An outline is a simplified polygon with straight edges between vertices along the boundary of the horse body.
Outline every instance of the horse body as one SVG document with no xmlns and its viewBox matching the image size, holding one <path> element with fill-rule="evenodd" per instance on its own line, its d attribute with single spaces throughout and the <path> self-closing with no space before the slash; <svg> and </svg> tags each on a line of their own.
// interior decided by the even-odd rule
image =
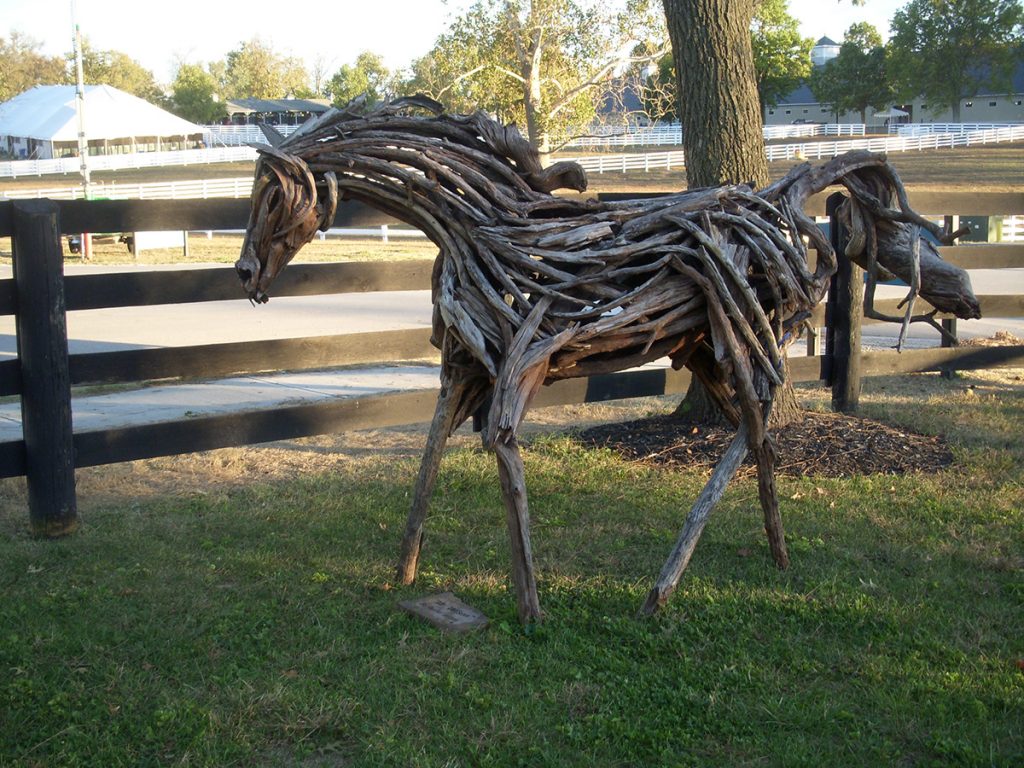
<svg viewBox="0 0 1024 768">
<path fill-rule="evenodd" d="M 441 390 L 403 542 L 399 576 L 407 584 L 415 578 L 427 505 L 447 436 L 470 416 L 483 411 L 483 441 L 497 456 L 513 554 L 513 574 L 522 621 L 540 617 L 532 564 L 526 494 L 515 432 L 539 387 L 554 380 L 620 370 L 668 356 L 675 367 L 689 366 L 741 431 L 741 440 L 758 459 L 760 495 L 773 555 L 781 568 L 788 562 L 773 485 L 773 449 L 765 427 L 775 387 L 783 380 L 782 348 L 823 295 L 836 262 L 829 244 L 802 210 L 808 196 L 839 180 L 852 194 L 849 216 L 861 258 L 896 270 L 908 246 L 890 243 L 917 242 L 917 230 L 936 229 L 904 206 L 888 207 L 903 189 L 882 158 L 864 153 L 815 169 L 803 166 L 760 193 L 740 184 L 618 203 L 550 195 L 555 188 L 586 189 L 585 173 L 572 162 L 543 168 L 535 151 L 512 127 L 501 126 L 483 115 L 449 116 L 431 101 L 415 97 L 363 115 L 335 110 L 308 124 L 274 148 L 260 148 L 250 221 L 237 270 L 250 299 L 265 302 L 268 285 L 307 241 L 330 224 L 339 201 L 360 200 L 421 230 L 440 248 L 432 279 L 434 310 L 432 341 L 442 350 Z M 961 291 L 951 290 L 965 315 L 978 312 Z M 806 239 L 819 251 L 815 271 L 807 269 Z M 654 604 L 660 604 L 676 585 L 665 582 Z M 429 117 L 409 115 L 411 107 L 426 107 Z"/>
</svg>

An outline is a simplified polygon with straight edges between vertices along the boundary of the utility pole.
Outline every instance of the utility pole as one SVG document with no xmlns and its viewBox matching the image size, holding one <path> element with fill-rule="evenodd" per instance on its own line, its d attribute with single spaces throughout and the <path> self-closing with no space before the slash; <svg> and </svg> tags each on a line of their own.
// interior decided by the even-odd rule
<svg viewBox="0 0 1024 768">
<path fill-rule="evenodd" d="M 78 133 L 78 147 L 80 162 L 80 172 L 82 179 L 83 195 L 87 201 L 90 197 L 90 174 L 87 161 L 88 155 L 88 142 L 85 131 L 84 104 L 84 76 L 83 71 L 81 35 L 77 17 L 77 0 L 71 0 L 71 10 L 73 29 L 73 49 L 75 58 L 76 76 L 76 109 Z M 81 253 L 83 260 L 91 260 L 91 237 L 89 233 L 83 233 L 81 237 Z"/>
</svg>

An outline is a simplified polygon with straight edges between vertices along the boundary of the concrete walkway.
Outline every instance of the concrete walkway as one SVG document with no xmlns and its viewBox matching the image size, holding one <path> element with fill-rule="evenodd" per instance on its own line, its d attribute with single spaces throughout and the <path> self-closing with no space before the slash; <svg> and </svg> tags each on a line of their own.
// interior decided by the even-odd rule
<svg viewBox="0 0 1024 768">
<path fill-rule="evenodd" d="M 337 398 L 355 398 L 372 394 L 435 388 L 439 383 L 439 367 L 407 365 L 333 371 L 323 371 L 238 377 L 214 381 L 163 385 L 99 394 L 75 396 L 72 401 L 73 428 L 75 432 L 91 431 L 266 409 L 283 406 L 312 403 Z M 0 443 L 22 439 L 20 402 L 12 398 L 13 402 L 0 404 Z"/>
<path fill-rule="evenodd" d="M 172 346 L 359 331 L 430 326 L 429 291 L 398 293 L 357 294 L 278 300 L 255 310 L 245 301 L 137 309 L 138 314 L 106 316 L 104 310 L 74 313 L 69 318 L 71 352 L 86 352 L 154 346 Z M 74 431 L 83 432 L 312 403 L 333 398 L 354 398 L 370 394 L 433 388 L 438 385 L 439 368 L 427 365 L 398 365 L 356 369 L 242 376 L 213 381 L 171 384 L 74 396 L 72 406 Z M 1018 293 L 1024 280 L 1024 269 L 974 272 L 978 293 Z M 960 337 L 989 336 L 1001 328 L 1024 336 L 1024 319 L 995 319 L 959 323 Z M 0 403 L 0 443 L 21 439 L 21 409 L 17 398 Z M 865 326 L 864 344 L 866 348 L 885 349 L 893 346 L 897 326 Z M 13 317 L 0 318 L 0 359 L 15 356 Z M 912 329 L 908 347 L 938 347 L 938 333 L 919 326 Z M 792 357 L 805 355 L 805 345 L 801 341 L 789 348 Z M 903 289 L 883 285 L 880 294 L 902 296 Z M 661 360 L 649 367 L 665 367 Z"/>
</svg>

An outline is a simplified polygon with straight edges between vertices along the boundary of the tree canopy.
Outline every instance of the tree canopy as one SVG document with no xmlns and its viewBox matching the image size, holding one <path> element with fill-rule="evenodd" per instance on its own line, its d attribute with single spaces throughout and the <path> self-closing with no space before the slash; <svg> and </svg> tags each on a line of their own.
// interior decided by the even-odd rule
<svg viewBox="0 0 1024 768">
<path fill-rule="evenodd" d="M 650 17 L 629 12 L 633 3 L 628 4 L 626 12 L 616 14 L 597 0 L 479 0 L 457 18 L 426 56 L 415 62 L 411 88 L 426 92 L 456 110 L 484 109 L 505 121 L 523 124 L 531 141 L 542 147 L 548 137 L 592 121 L 600 90 L 612 75 L 623 72 L 633 63 L 638 31 Z"/>
<path fill-rule="evenodd" d="M 379 55 L 365 50 L 359 54 L 353 64 L 342 65 L 326 84 L 326 90 L 330 93 L 333 103 L 338 106 L 342 106 L 356 97 L 365 94 L 370 102 L 379 102 L 395 93 L 395 77 L 388 69 Z"/>
<path fill-rule="evenodd" d="M 906 97 L 923 96 L 936 111 L 946 107 L 952 109 L 954 122 L 961 119 L 961 100 L 986 88 L 996 91 L 1008 90 L 1013 68 L 1022 58 L 1024 10 L 1019 0 L 912 0 L 896 13 L 891 22 L 890 46 L 894 73 L 901 93 Z"/>
<path fill-rule="evenodd" d="M 303 98 L 314 95 L 309 86 L 309 77 L 302 60 L 277 54 L 270 45 L 257 37 L 243 43 L 236 49 L 227 54 L 223 81 L 220 85 L 223 98 L 252 98 L 271 99 L 288 97 Z"/>
<path fill-rule="evenodd" d="M 887 54 L 878 30 L 868 23 L 861 22 L 851 25 L 847 30 L 838 56 L 813 72 L 809 81 L 810 89 L 821 103 L 830 105 L 837 114 L 852 111 L 859 112 L 861 121 L 866 123 L 866 111 L 868 107 L 880 109 L 891 103 L 894 96 L 887 60 Z"/>
<path fill-rule="evenodd" d="M 789 14 L 787 0 L 761 0 L 756 9 L 751 28 L 751 38 L 758 93 L 763 114 L 767 108 L 776 106 L 779 100 L 799 85 L 811 72 L 810 52 L 813 45 L 813 39 L 800 37 L 798 20 Z"/>
<path fill-rule="evenodd" d="M 7 38 L 0 37 L 0 102 L 6 101 L 37 85 L 65 83 L 67 76 L 67 61 L 62 57 L 51 57 L 40 54 L 40 42 L 13 30 Z"/>
<path fill-rule="evenodd" d="M 82 39 L 82 63 L 85 82 L 89 84 L 105 84 L 136 96 L 157 105 L 166 106 L 166 101 L 163 90 L 157 82 L 152 72 L 124 53 L 116 50 L 102 50 L 94 48 L 86 37 Z M 74 54 L 70 53 L 66 55 L 69 67 L 74 60 Z"/>
<path fill-rule="evenodd" d="M 226 116 L 226 110 L 217 93 L 217 81 L 212 74 L 199 65 L 193 64 L 181 64 L 178 69 L 172 86 L 171 111 L 184 119 L 201 124 L 209 124 L 215 122 Z"/>
</svg>

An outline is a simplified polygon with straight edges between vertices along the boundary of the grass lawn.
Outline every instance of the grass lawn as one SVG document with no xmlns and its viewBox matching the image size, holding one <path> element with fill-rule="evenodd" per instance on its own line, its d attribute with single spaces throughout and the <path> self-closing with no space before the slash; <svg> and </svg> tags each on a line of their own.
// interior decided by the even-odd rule
<svg viewBox="0 0 1024 768">
<path fill-rule="evenodd" d="M 633 618 L 704 479 L 699 473 L 658 470 L 579 446 L 562 427 L 623 414 L 605 405 L 539 413 L 525 457 L 545 623 L 527 633 L 517 625 L 507 571 L 507 546 L 494 465 L 470 434 L 458 434 L 442 468 L 428 527 L 420 581 L 412 588 L 396 586 L 391 575 L 424 435 L 419 429 L 380 431 L 83 470 L 79 477 L 84 527 L 70 539 L 47 543 L 28 538 L 20 482 L 0 483 L 0 766 L 347 766 L 1024 765 L 1024 384 L 1019 371 L 964 374 L 951 381 L 928 375 L 867 381 L 863 412 L 910 429 L 947 435 L 958 461 L 942 474 L 829 480 L 779 478 L 780 495 L 793 564 L 785 573 L 773 568 L 762 537 L 755 479 L 738 479 L 714 514 L 676 596 L 654 621 Z M 490 616 L 490 628 L 467 636 L 449 636 L 397 610 L 399 599 L 449 589 Z M 802 390 L 807 407 L 825 407 L 821 389 Z M 646 400 L 627 409 L 664 407 Z"/>
</svg>

